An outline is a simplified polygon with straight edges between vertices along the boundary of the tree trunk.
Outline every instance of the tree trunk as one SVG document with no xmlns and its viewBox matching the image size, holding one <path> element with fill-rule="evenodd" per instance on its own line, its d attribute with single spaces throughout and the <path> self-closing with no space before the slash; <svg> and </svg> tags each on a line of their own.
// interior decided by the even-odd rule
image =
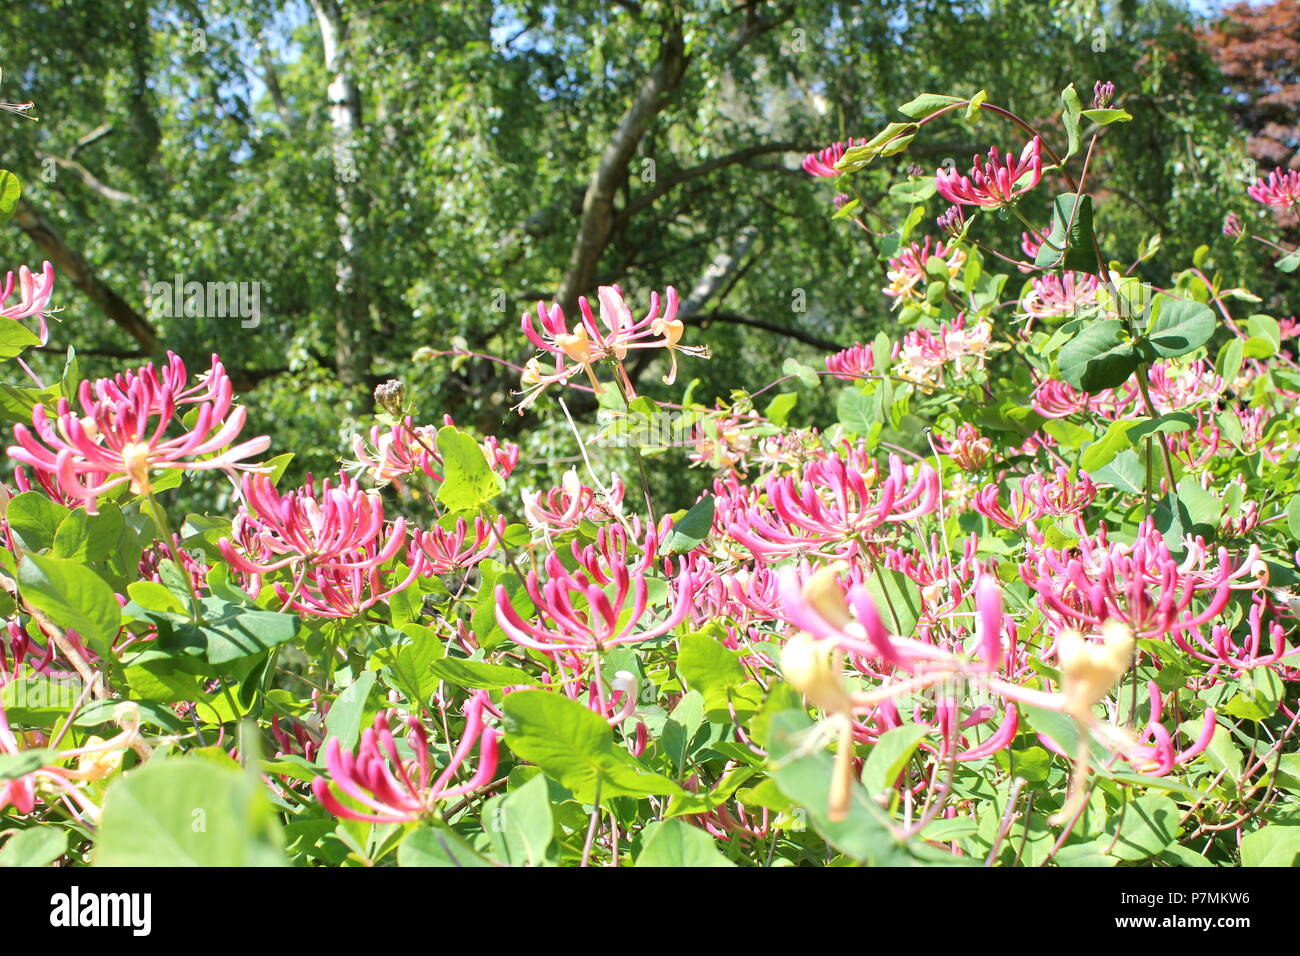
<svg viewBox="0 0 1300 956">
<path fill-rule="evenodd" d="M 642 138 L 658 113 L 665 107 L 682 79 L 688 63 L 680 25 L 673 25 L 661 42 L 659 55 L 652 71 L 643 80 L 635 98 L 624 114 L 613 136 L 605 148 L 584 194 L 580 225 L 567 270 L 557 294 L 557 299 L 568 316 L 576 312 L 578 296 L 591 292 L 600 258 L 608 244 L 614 223 L 613 203 L 616 189 L 627 173 L 628 166 Z"/>
<path fill-rule="evenodd" d="M 349 23 L 340 0 L 312 0 L 322 40 L 326 70 L 330 78 L 328 90 L 336 184 L 336 227 L 340 249 L 335 269 L 336 283 L 335 367 L 340 378 L 346 385 L 363 383 L 370 372 L 370 306 L 361 259 L 366 206 L 364 193 L 359 186 L 359 176 L 354 151 L 362 121 L 359 91 L 353 78 L 349 52 Z"/>
</svg>

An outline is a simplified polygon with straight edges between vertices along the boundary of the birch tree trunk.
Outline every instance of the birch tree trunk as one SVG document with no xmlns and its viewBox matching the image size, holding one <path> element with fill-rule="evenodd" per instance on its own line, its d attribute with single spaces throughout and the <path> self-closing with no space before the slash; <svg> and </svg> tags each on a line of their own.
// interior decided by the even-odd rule
<svg viewBox="0 0 1300 956">
<path fill-rule="evenodd" d="M 349 45 L 349 21 L 341 0 L 311 0 L 321 34 L 326 70 L 330 78 L 328 93 L 335 175 L 336 227 L 340 250 L 335 268 L 337 301 L 335 305 L 335 367 L 341 381 L 347 384 L 362 384 L 369 374 L 371 361 L 371 315 L 362 260 L 366 205 L 355 154 L 356 141 L 362 124 L 360 94 L 353 77 Z"/>
</svg>

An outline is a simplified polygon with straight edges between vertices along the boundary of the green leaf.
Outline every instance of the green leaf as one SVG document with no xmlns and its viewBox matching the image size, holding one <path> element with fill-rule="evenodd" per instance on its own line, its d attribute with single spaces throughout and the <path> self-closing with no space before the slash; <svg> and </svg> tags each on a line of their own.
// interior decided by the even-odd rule
<svg viewBox="0 0 1300 956">
<path fill-rule="evenodd" d="M 17 833 L 10 837 L 0 849 L 0 868 L 9 867 L 35 868 L 48 866 L 67 852 L 68 842 L 68 831 L 61 828 L 46 826 L 38 826 Z"/>
<path fill-rule="evenodd" d="M 913 119 L 923 119 L 946 107 L 959 103 L 964 102 L 964 98 L 947 95 L 930 93 L 921 93 L 912 100 L 898 108 L 901 113 Z"/>
<path fill-rule="evenodd" d="M 458 834 L 444 826 L 429 825 L 420 827 L 406 837 L 398 848 L 397 859 L 400 867 L 489 867 L 493 865 Z"/>
<path fill-rule="evenodd" d="M 1295 867 L 1300 856 L 1300 826 L 1280 825 L 1267 825 L 1244 836 L 1241 842 L 1241 864 L 1247 867 Z"/>
<path fill-rule="evenodd" d="M 931 731 L 929 727 L 910 724 L 889 730 L 880 736 L 868 755 L 861 776 L 862 783 L 868 794 L 874 796 L 892 787 L 905 766 L 915 752 L 920 742 Z"/>
<path fill-rule="evenodd" d="M 1287 527 L 1293 539 L 1300 540 L 1300 495 L 1296 495 L 1291 498 L 1286 510 Z"/>
<path fill-rule="evenodd" d="M 1082 109 L 1078 94 L 1072 82 L 1061 92 L 1061 99 L 1063 104 L 1062 123 L 1066 131 L 1068 142 L 1068 146 L 1065 158 L 1072 156 L 1078 151 L 1080 143 L 1080 117 Z"/>
<path fill-rule="evenodd" d="M 98 829 L 94 858 L 95 866 L 122 867 L 259 867 L 285 865 L 279 825 L 259 776 L 192 756 L 151 762 L 115 781 L 108 791 Z"/>
<path fill-rule="evenodd" d="M 810 388 L 816 388 L 820 383 L 820 376 L 816 369 L 794 358 L 786 358 L 782 365 L 782 375 L 795 375 L 803 386 Z"/>
<path fill-rule="evenodd" d="M 779 426 L 785 426 L 789 415 L 797 403 L 798 399 L 798 393 L 792 392 L 778 394 L 768 405 L 763 413 L 765 418 Z"/>
<path fill-rule="evenodd" d="M 512 866 L 541 866 L 544 862 L 554 834 L 554 823 L 546 779 L 542 774 L 537 774 L 520 787 L 486 801 L 481 817 L 485 829 L 491 836 L 495 855 L 500 861 Z"/>
<path fill-rule="evenodd" d="M 40 337 L 16 320 L 0 317 L 0 359 L 11 358 L 18 355 L 29 347 L 40 344 Z"/>
<path fill-rule="evenodd" d="M 546 690 L 524 690 L 507 695 L 503 704 L 507 745 L 515 755 L 540 767 L 545 774 L 569 789 L 582 803 L 595 804 L 598 789 L 602 803 L 615 796 L 679 795 L 686 792 L 672 780 L 647 770 L 622 747 L 615 744 L 611 729 L 605 720 L 579 703 Z"/>
<path fill-rule="evenodd" d="M 1228 383 L 1236 379 L 1241 370 L 1244 359 L 1244 347 L 1241 339 L 1235 337 L 1220 349 L 1216 363 L 1216 373 Z"/>
<path fill-rule="evenodd" d="M 188 620 L 159 620 L 159 647 L 174 652 L 202 658 L 212 665 L 219 667 L 264 653 L 277 646 L 289 642 L 297 635 L 301 622 L 297 616 L 253 608 L 214 597 L 205 597 L 199 600 L 201 619 L 198 623 Z"/>
<path fill-rule="evenodd" d="M 511 666 L 447 657 L 431 662 L 429 669 L 437 678 L 467 689 L 500 689 L 506 687 L 522 685 L 536 685 L 540 682 L 528 672 Z"/>
<path fill-rule="evenodd" d="M 892 198 L 911 204 L 923 202 L 935 195 L 937 190 L 933 178 L 927 178 L 898 183 L 890 187 L 889 194 Z"/>
<path fill-rule="evenodd" d="M 679 819 L 653 822 L 644 829 L 642 848 L 634 863 L 634 867 L 734 867 L 733 863 L 722 854 L 708 833 Z"/>
<path fill-rule="evenodd" d="M 451 426 L 445 426 L 438 431 L 437 447 L 444 464 L 444 478 L 436 497 L 452 512 L 475 511 L 498 495 L 502 489 L 499 477 L 492 471 L 481 447 L 471 436 Z"/>
<path fill-rule="evenodd" d="M 17 779 L 25 776 L 35 771 L 57 759 L 57 751 L 39 748 L 20 751 L 14 754 L 0 753 L 0 781 Z"/>
<path fill-rule="evenodd" d="M 1117 826 L 1120 834 L 1109 854 L 1121 860 L 1135 862 L 1158 854 L 1175 841 L 1182 832 L 1178 824 L 1181 814 L 1176 803 L 1164 795 L 1146 794 L 1130 802 L 1124 809 L 1123 813 L 1113 812 L 1107 821 L 1107 832 L 1113 839 Z"/>
<path fill-rule="evenodd" d="M 919 126 L 915 123 L 892 122 L 865 144 L 848 148 L 834 167 L 842 172 L 855 172 L 867 166 L 878 156 L 887 156 L 903 150 L 910 142 Z"/>
<path fill-rule="evenodd" d="M 1281 680 L 1275 672 L 1268 668 L 1256 667 L 1238 679 L 1238 690 L 1223 710 L 1231 716 L 1256 721 L 1266 720 L 1274 714 L 1283 695 L 1284 690 Z"/>
<path fill-rule="evenodd" d="M 1161 294 L 1153 301 L 1147 327 L 1145 342 L 1159 357 L 1175 357 L 1192 351 L 1204 344 L 1213 336 L 1216 326 L 1214 311 L 1204 304 L 1184 299 L 1175 299 Z"/>
<path fill-rule="evenodd" d="M 53 546 L 55 536 L 60 525 L 70 513 L 69 509 L 53 501 L 41 491 L 27 491 L 16 496 L 8 503 L 4 516 L 20 547 L 30 551 L 45 551 Z"/>
<path fill-rule="evenodd" d="M 325 721 L 325 737 L 337 737 L 343 750 L 348 751 L 354 749 L 359 739 L 368 697 L 377 679 L 374 671 L 362 671 L 357 677 L 336 699 L 330 708 Z"/>
<path fill-rule="evenodd" d="M 1109 463 L 1090 475 L 1093 480 L 1112 485 L 1122 491 L 1133 494 L 1144 494 L 1146 482 L 1146 470 L 1143 462 L 1136 451 L 1130 449 L 1120 453 Z"/>
<path fill-rule="evenodd" d="M 1131 443 L 1135 444 L 1142 439 L 1158 433 L 1167 433 L 1172 434 L 1188 430 L 1196 426 L 1196 419 L 1187 412 L 1171 412 L 1152 418 L 1140 420 L 1134 423 L 1128 433 L 1128 437 Z"/>
<path fill-rule="evenodd" d="M 1104 126 L 1119 122 L 1126 122 L 1131 121 L 1133 117 L 1125 109 L 1107 108 L 1083 110 L 1081 115 L 1098 126 Z"/>
<path fill-rule="evenodd" d="M 920 587 L 902 572 L 878 566 L 864 581 L 864 585 L 879 608 L 884 623 L 891 633 L 905 637 L 911 637 L 921 610 Z"/>
<path fill-rule="evenodd" d="M 1063 379 L 1073 387 L 1082 389 L 1092 394 L 1123 384 L 1138 366 L 1139 359 L 1133 345 L 1122 337 L 1123 321 L 1116 319 L 1091 322 L 1077 335 L 1061 349 L 1057 360 L 1058 368 Z"/>
<path fill-rule="evenodd" d="M 680 520 L 674 523 L 664 543 L 664 554 L 685 554 L 697 547 L 707 538 L 712 528 L 715 514 L 715 500 L 712 494 L 707 495 L 690 508 Z"/>
<path fill-rule="evenodd" d="M 1068 422 L 1063 419 L 1050 419 L 1043 426 L 1043 430 L 1055 439 L 1063 446 L 1067 448 L 1078 448 L 1089 442 L 1094 441 L 1095 435 L 1093 431 L 1087 428 Z"/>
<path fill-rule="evenodd" d="M 866 394 L 855 388 L 845 388 L 840 392 L 837 404 L 837 420 L 846 431 L 854 435 L 867 436 L 880 418 L 875 414 L 875 405 L 872 395 Z M 880 388 L 884 388 L 886 383 L 881 383 Z"/>
<path fill-rule="evenodd" d="M 1284 273 L 1291 273 L 1300 268 L 1300 250 L 1296 250 L 1282 257 L 1275 261 L 1274 265 L 1276 269 Z"/>
<path fill-rule="evenodd" d="M 1247 318 L 1247 327 L 1251 337 L 1263 339 L 1271 345 L 1272 349 L 1269 355 L 1275 354 L 1281 347 L 1282 341 L 1281 332 L 1278 322 L 1270 316 L 1265 314 L 1253 314 Z"/>
<path fill-rule="evenodd" d="M 1100 267 L 1097 259 L 1093 226 L 1093 204 L 1090 196 L 1079 197 L 1071 192 L 1056 196 L 1053 202 L 1053 216 L 1048 236 L 1036 256 L 1034 266 L 1040 269 L 1063 268 L 1067 270 L 1097 274 Z"/>
<path fill-rule="evenodd" d="M 1129 432 L 1137 425 L 1133 420 L 1118 420 L 1111 423 L 1101 438 L 1086 447 L 1079 460 L 1079 467 L 1090 474 L 1111 461 L 1122 451 L 1133 446 Z"/>
<path fill-rule="evenodd" d="M 803 711 L 789 710 L 772 716 L 769 758 L 773 778 L 783 794 L 805 810 L 812 825 L 826 841 L 857 862 L 879 866 L 915 865 L 923 862 L 956 864 L 963 861 L 919 845 L 909 846 L 895 837 L 885 813 L 855 781 L 852 786 L 849 809 L 845 820 L 830 821 L 828 802 L 833 773 L 833 757 L 823 748 L 809 751 L 806 740 L 814 724 Z"/>
<path fill-rule="evenodd" d="M 14 213 L 21 196 L 21 181 L 17 175 L 7 170 L 0 170 L 0 225 L 7 223 Z"/>
<path fill-rule="evenodd" d="M 706 712 L 717 715 L 727 715 L 729 701 L 738 713 L 752 714 L 756 709 L 762 694 L 757 684 L 746 686 L 746 678 L 737 654 L 725 647 L 705 630 L 689 633 L 681 638 L 677 665 L 679 671 L 690 687 L 704 695 Z"/>
<path fill-rule="evenodd" d="M 120 507 L 110 502 L 101 503 L 98 515 L 90 515 L 81 509 L 71 512 L 61 523 L 55 536 L 52 549 L 52 556 L 90 563 L 102 560 L 116 551 L 124 529 L 124 520 Z"/>
<path fill-rule="evenodd" d="M 91 569 L 73 561 L 29 554 L 24 557 L 18 571 L 18 582 L 22 596 L 33 605 L 48 615 L 55 624 L 66 629 L 73 629 L 102 657 L 111 657 L 113 643 L 121 624 L 121 611 L 111 587 Z"/>
</svg>

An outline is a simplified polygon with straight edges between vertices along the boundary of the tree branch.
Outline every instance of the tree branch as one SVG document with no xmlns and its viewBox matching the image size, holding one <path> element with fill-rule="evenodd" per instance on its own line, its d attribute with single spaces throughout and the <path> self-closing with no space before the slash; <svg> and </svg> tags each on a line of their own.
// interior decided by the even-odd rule
<svg viewBox="0 0 1300 956">
<path fill-rule="evenodd" d="M 557 294 L 557 299 L 566 312 L 571 314 L 576 310 L 577 296 L 590 290 L 597 264 L 609 241 L 615 222 L 613 207 L 615 193 L 638 145 L 653 120 L 666 105 L 682 79 L 688 63 L 680 24 L 673 24 L 661 42 L 659 55 L 653 69 L 643 80 L 635 98 L 624 114 L 613 136 L 606 146 L 585 192 L 578 233 L 566 272 Z"/>
<path fill-rule="evenodd" d="M 692 321 L 699 322 L 702 329 L 706 328 L 709 323 L 714 322 L 739 325 L 758 329 L 793 339 L 824 351 L 842 351 L 846 346 L 819 337 L 798 329 L 781 326 L 773 323 L 727 311 L 714 311 L 710 312 L 678 316 L 681 320 L 688 323 Z"/>
<path fill-rule="evenodd" d="M 153 353 L 158 347 L 156 332 L 147 320 L 101 280 L 81 255 L 71 248 L 51 223 L 26 199 L 19 199 L 13 219 L 20 229 L 29 236 L 56 267 L 92 300 L 107 317 L 127 332 L 147 355 Z"/>
</svg>

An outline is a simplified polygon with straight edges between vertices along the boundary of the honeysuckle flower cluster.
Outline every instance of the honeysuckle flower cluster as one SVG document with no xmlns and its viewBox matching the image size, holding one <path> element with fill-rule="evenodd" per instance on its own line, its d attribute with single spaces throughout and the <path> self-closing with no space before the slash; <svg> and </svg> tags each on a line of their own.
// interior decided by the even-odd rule
<svg viewBox="0 0 1300 956">
<path fill-rule="evenodd" d="M 194 378 L 178 356 L 98 380 L 48 386 L 49 399 L 15 430 L 13 486 L 0 488 L 0 605 L 0 827 L 67 826 L 83 857 L 110 820 L 103 794 L 157 757 L 200 746 L 248 762 L 261 734 L 262 771 L 296 863 L 380 865 L 439 855 L 460 862 L 526 863 L 621 863 L 650 845 L 653 825 L 698 828 L 736 860 L 875 862 L 876 844 L 932 862 L 964 857 L 990 863 L 1108 858 L 1148 811 L 1179 824 L 1149 859 L 1167 865 L 1194 851 L 1233 863 L 1263 825 L 1300 809 L 1284 762 L 1296 750 L 1300 565 L 1294 460 L 1300 449 L 1294 317 L 1275 319 L 1215 261 L 1162 278 L 1163 326 L 1118 314 L 1115 291 L 1138 292 L 1130 260 L 1156 272 L 1151 243 L 1096 230 L 1100 273 L 1032 265 L 1058 226 L 1019 199 L 1040 184 L 1045 151 L 1061 180 L 1082 189 L 1082 148 L 1062 160 L 1018 119 L 1030 142 L 1018 156 L 977 157 L 969 174 L 939 171 L 943 236 L 904 245 L 882 268 L 897 318 L 842 352 L 786 364 L 779 382 L 659 407 L 686 422 L 680 442 L 607 451 L 578 406 L 562 418 L 582 453 L 521 458 L 519 446 L 422 415 L 397 381 L 375 389 L 376 415 L 337 476 L 285 478 L 258 460 L 267 439 L 238 442 L 245 420 L 220 360 Z M 637 398 L 635 350 L 665 350 L 670 385 L 685 331 L 671 286 L 637 319 L 618 287 L 604 286 L 568 320 L 558 305 L 522 317 L 523 337 L 539 351 L 523 370 L 523 408 L 554 384 Z M 170 521 L 155 492 L 163 470 L 222 469 L 236 484 L 230 511 Z M 897 148 L 948 110 L 1011 116 L 992 103 L 930 96 L 909 108 Z M 51 272 L 10 276 L 6 318 L 45 317 Z M 50 707 L 17 703 L 35 682 L 74 682 L 78 701 L 40 725 Z M 855 175 L 836 168 L 853 139 L 804 160 L 814 178 Z M 1249 194 L 1289 208 L 1291 179 L 1276 173 Z M 996 232 L 982 208 L 1025 219 L 1019 241 Z M 1094 109 L 1114 102 L 1113 85 L 1096 84 Z M 218 756 L 203 766 L 248 781 Z M 857 840 L 864 820 L 890 839 Z M 833 742 L 834 758 L 802 759 Z"/>
<path fill-rule="evenodd" d="M 1300 170 L 1273 170 L 1267 177 L 1263 177 L 1246 190 L 1249 196 L 1261 204 L 1286 208 L 1290 208 L 1300 203 Z"/>
<path fill-rule="evenodd" d="M 311 788 L 323 807 L 335 816 L 375 823 L 411 823 L 438 812 L 439 804 L 480 789 L 491 780 L 497 768 L 499 731 L 485 722 L 486 694 L 473 695 L 465 709 L 464 729 L 450 760 L 435 777 L 431 761 L 429 733 L 414 715 L 406 717 L 406 742 L 412 756 L 403 759 L 391 728 L 395 715 L 385 711 L 377 715 L 372 726 L 363 730 L 356 754 L 344 750 L 337 736 L 326 739 L 323 752 L 328 777 L 315 777 Z M 456 776 L 478 746 L 478 765 L 467 781 L 456 783 Z"/>
<path fill-rule="evenodd" d="M 15 444 L 6 449 L 9 457 L 34 469 L 41 481 L 56 484 L 62 494 L 82 502 L 88 513 L 95 514 L 100 496 L 125 483 L 135 495 L 150 495 L 154 473 L 167 470 L 221 470 L 234 479 L 239 472 L 256 471 L 260 466 L 245 461 L 268 450 L 271 440 L 264 436 L 234 444 L 246 420 L 246 408 L 233 404 L 233 387 L 216 357 L 210 370 L 194 392 L 184 389 L 183 366 L 173 362 L 162 374 L 151 364 L 115 380 L 83 381 L 78 394 L 80 414 L 66 398 L 59 398 L 53 417 L 42 403 L 32 407 L 32 426 L 14 426 Z M 193 403 L 197 410 L 193 423 L 187 426 L 177 418 L 181 401 Z"/>
<path fill-rule="evenodd" d="M 928 282 L 933 278 L 929 272 L 929 264 L 934 260 L 941 260 L 948 276 L 956 276 L 965 265 L 966 255 L 962 249 L 949 246 L 942 242 L 935 243 L 932 249 L 932 239 L 928 236 L 923 243 L 913 243 L 898 255 L 889 259 L 886 273 L 889 283 L 883 290 L 885 294 L 896 299 L 899 306 L 905 301 L 924 299 Z"/>
<path fill-rule="evenodd" d="M 1042 174 L 1040 138 L 1035 135 L 1023 149 L 1017 159 L 1009 155 L 1002 156 L 996 147 L 990 148 L 986 161 L 975 155 L 968 175 L 961 175 L 954 167 L 937 170 L 935 184 L 940 195 L 951 203 L 995 209 L 1011 204 L 1038 184 Z"/>
<path fill-rule="evenodd" d="M 39 325 L 38 336 L 41 344 L 48 342 L 48 326 L 46 315 L 53 290 L 54 280 L 53 266 L 49 261 L 45 261 L 39 274 L 34 273 L 26 266 L 20 266 L 16 282 L 13 271 L 8 272 L 3 286 L 0 290 L 0 317 L 16 321 L 33 316 L 37 317 Z M 9 303 L 16 286 L 18 294 L 17 302 Z"/>
<path fill-rule="evenodd" d="M 836 142 L 819 151 L 807 154 L 802 162 L 802 167 L 805 172 L 814 177 L 831 178 L 839 176 L 841 172 L 835 168 L 837 163 L 842 159 L 847 149 L 865 144 L 868 140 L 851 138 L 845 142 Z"/>
<path fill-rule="evenodd" d="M 708 358 L 708 347 L 681 345 L 685 327 L 677 315 L 679 302 L 676 290 L 670 286 L 662 300 L 657 292 L 651 293 L 649 310 L 640 320 L 635 319 L 618 286 L 602 286 L 598 295 L 599 322 L 586 297 L 579 297 L 580 323 L 571 331 L 560 306 L 537 305 L 535 326 L 531 314 L 523 314 L 521 326 L 527 338 L 543 354 L 529 359 L 521 378 L 523 400 L 516 408 L 521 412 L 534 402 L 548 385 L 566 383 L 579 372 L 587 377 L 593 391 L 598 394 L 604 389 L 595 372 L 595 365 L 612 359 L 620 390 L 629 401 L 637 395 L 622 363 L 632 349 L 666 349 L 669 354 L 670 369 L 663 378 L 664 384 L 673 384 L 677 370 L 677 353 Z M 543 355 L 554 359 L 554 371 L 546 371 L 542 365 Z"/>
</svg>

